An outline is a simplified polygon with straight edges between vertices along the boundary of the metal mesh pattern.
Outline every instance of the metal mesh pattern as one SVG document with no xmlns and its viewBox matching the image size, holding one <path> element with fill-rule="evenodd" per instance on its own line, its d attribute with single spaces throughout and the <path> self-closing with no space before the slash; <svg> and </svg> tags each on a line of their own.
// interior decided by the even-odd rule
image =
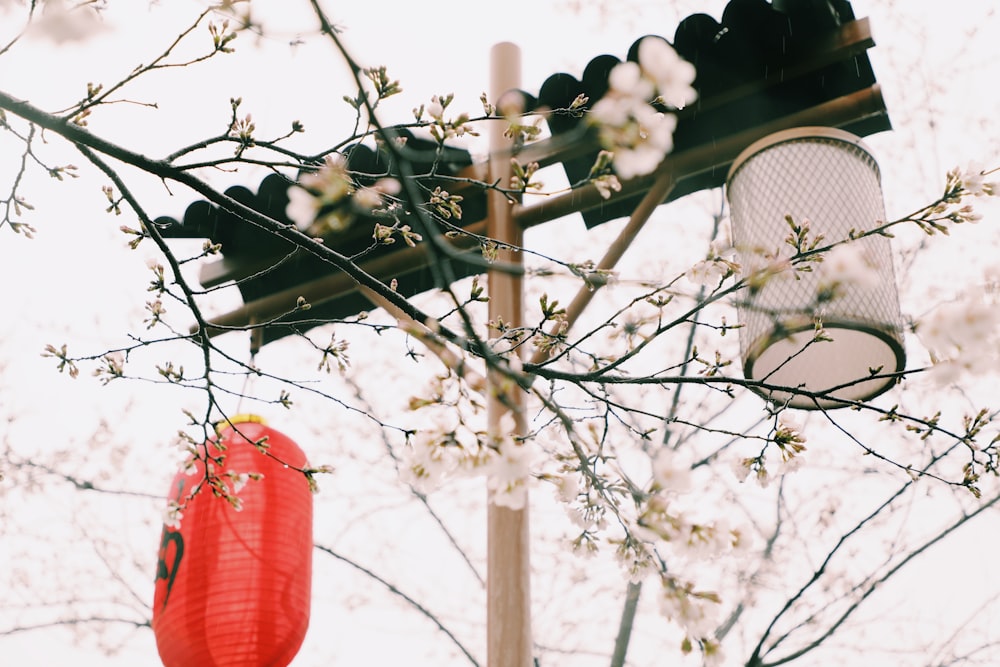
<svg viewBox="0 0 1000 667">
<path fill-rule="evenodd" d="M 869 368 L 883 367 L 883 373 L 903 369 L 900 315 L 890 245 L 886 237 L 871 237 L 852 242 L 860 247 L 867 262 L 878 272 L 878 283 L 871 286 L 852 285 L 838 292 L 836 297 L 819 305 L 817 299 L 820 280 L 815 263 L 811 273 L 787 270 L 769 278 L 757 292 L 745 294 L 737 306 L 743 328 L 739 339 L 746 377 L 818 392 L 865 378 Z M 849 134 L 825 129 L 814 136 L 799 130 L 779 134 L 748 150 L 749 155 L 735 163 L 727 185 L 733 224 L 733 238 L 746 277 L 767 266 L 777 266 L 794 255 L 795 249 L 784 241 L 791 231 L 785 217 L 790 216 L 798 225 L 809 220 L 810 238 L 822 233 L 821 246 L 848 239 L 851 232 L 870 230 L 885 218 L 878 165 L 867 151 Z M 840 398 L 863 399 L 884 391 L 892 381 L 865 382 L 833 393 Z M 797 353 L 812 340 L 813 321 L 818 315 L 833 342 L 814 344 L 808 355 Z M 859 344 L 858 332 L 866 332 L 876 337 L 874 345 Z M 838 348 L 837 330 L 851 330 L 851 335 L 843 335 Z M 765 352 L 780 340 L 783 344 L 769 354 Z M 788 356 L 797 354 L 803 358 L 790 361 Z M 815 407 L 811 400 L 798 407 Z M 781 359 L 775 358 L 775 350 L 782 349 Z M 832 365 L 832 369 L 815 368 L 824 364 Z"/>
</svg>

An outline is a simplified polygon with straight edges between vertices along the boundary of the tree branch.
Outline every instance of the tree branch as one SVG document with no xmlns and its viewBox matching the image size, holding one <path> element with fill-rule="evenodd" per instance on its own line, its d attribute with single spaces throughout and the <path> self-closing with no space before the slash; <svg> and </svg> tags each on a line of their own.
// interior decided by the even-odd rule
<svg viewBox="0 0 1000 667">
<path fill-rule="evenodd" d="M 479 663 L 459 640 L 432 612 L 394 585 L 367 568 L 327 547 L 316 544 L 315 548 L 341 561 L 376 581 L 392 593 L 400 598 L 428 619 L 456 645 L 473 666 L 479 667 Z"/>
</svg>

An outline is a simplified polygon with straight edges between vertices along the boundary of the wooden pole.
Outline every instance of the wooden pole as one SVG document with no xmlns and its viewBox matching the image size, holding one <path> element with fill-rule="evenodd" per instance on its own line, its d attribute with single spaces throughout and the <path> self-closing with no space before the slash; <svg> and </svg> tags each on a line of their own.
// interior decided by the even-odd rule
<svg viewBox="0 0 1000 667">
<path fill-rule="evenodd" d="M 496 506 L 489 502 L 487 514 L 487 667 L 530 667 L 532 660 L 530 597 L 529 511 L 527 507 L 517 510 Z M 512 414 L 514 427 L 519 435 L 526 432 L 523 390 L 494 373 L 487 375 L 488 395 L 487 414 L 490 433 L 507 436 L 499 431 L 510 421 L 503 418 Z M 521 278 L 508 272 L 490 271 L 488 275 L 489 319 L 494 322 L 500 319 L 509 326 L 520 327 L 523 318 L 522 285 Z M 507 42 L 495 44 L 490 53 L 490 100 L 496 103 L 504 92 L 520 87 L 521 56 L 518 46 Z M 520 248 L 523 234 L 512 213 L 513 206 L 501 192 L 489 191 L 488 196 L 487 236 L 503 244 Z M 490 127 L 490 180 L 508 188 L 511 175 L 511 143 L 504 135 L 505 123 L 497 122 Z M 524 261 L 520 253 L 501 250 L 497 260 L 511 264 Z"/>
</svg>

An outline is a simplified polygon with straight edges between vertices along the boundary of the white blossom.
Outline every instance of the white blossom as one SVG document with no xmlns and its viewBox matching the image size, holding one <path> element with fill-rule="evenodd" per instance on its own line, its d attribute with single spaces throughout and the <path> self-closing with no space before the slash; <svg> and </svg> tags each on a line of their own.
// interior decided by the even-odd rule
<svg viewBox="0 0 1000 667">
<path fill-rule="evenodd" d="M 622 62 L 615 66 L 609 74 L 609 92 L 594 104 L 588 118 L 598 129 L 602 146 L 613 154 L 612 163 L 618 176 L 626 180 L 653 172 L 673 146 L 673 135 L 676 125 L 676 117 L 672 114 L 663 113 L 652 105 L 657 98 L 675 106 L 682 106 L 696 98 L 692 85 L 695 68 L 675 54 L 671 46 L 661 39 L 647 38 L 639 44 L 639 62 Z"/>
<path fill-rule="evenodd" d="M 230 471 L 228 474 L 232 481 L 232 493 L 237 494 L 244 488 L 250 479 L 250 475 L 247 473 L 237 473 Z"/>
<path fill-rule="evenodd" d="M 611 90 L 629 98 L 636 98 L 644 101 L 650 99 L 654 93 L 655 89 L 654 81 L 644 76 L 640 64 L 626 61 L 614 67 L 609 75 L 608 82 Z"/>
<path fill-rule="evenodd" d="M 981 164 L 973 162 L 969 164 L 965 170 L 960 172 L 959 178 L 962 187 L 968 195 L 978 196 L 991 195 L 997 192 L 996 184 L 985 180 L 986 176 L 984 168 Z"/>
<path fill-rule="evenodd" d="M 403 482 L 408 484 L 421 493 L 428 493 L 438 488 L 444 480 L 457 466 L 456 454 L 457 446 L 442 443 L 444 434 L 436 428 L 421 429 L 406 450 L 400 468 L 400 476 Z"/>
<path fill-rule="evenodd" d="M 609 199 L 613 193 L 621 191 L 622 186 L 616 175 L 612 174 L 605 174 L 592 180 L 592 183 L 598 191 L 602 199 Z"/>
<path fill-rule="evenodd" d="M 179 531 L 183 517 L 183 513 L 179 504 L 176 501 L 170 500 L 163 512 L 163 523 L 167 528 Z"/>
<path fill-rule="evenodd" d="M 773 280 L 783 281 L 792 279 L 795 275 L 794 267 L 791 261 L 794 250 L 788 245 L 783 245 L 774 250 L 759 247 L 739 249 L 742 266 L 742 273 L 752 287 L 759 289 Z"/>
<path fill-rule="evenodd" d="M 881 278 L 877 266 L 870 256 L 865 248 L 858 243 L 849 243 L 836 246 L 823 254 L 821 263 L 817 271 L 820 288 L 836 289 L 842 287 L 859 287 L 865 289 L 874 289 L 880 284 Z"/>
<path fill-rule="evenodd" d="M 803 455 L 795 455 L 784 460 L 781 473 L 786 474 L 794 472 L 802 468 L 805 462 Z"/>
<path fill-rule="evenodd" d="M 300 184 L 307 189 L 314 190 L 326 201 L 333 203 L 351 192 L 351 182 L 347 172 L 345 157 L 339 154 L 333 154 L 325 157 L 324 162 L 318 170 L 302 175 L 299 180 Z"/>
<path fill-rule="evenodd" d="M 745 553 L 750 551 L 753 546 L 753 531 L 745 527 L 735 527 L 730 529 L 729 535 L 730 539 L 729 545 L 732 551 L 736 553 Z"/>
<path fill-rule="evenodd" d="M 687 271 L 686 278 L 694 284 L 710 288 L 716 288 L 724 278 L 740 270 L 740 266 L 736 261 L 736 249 L 730 246 L 723 246 L 717 242 L 711 242 L 706 259 L 700 261 Z"/>
<path fill-rule="evenodd" d="M 381 193 L 372 188 L 361 188 L 355 192 L 353 202 L 357 208 L 367 211 L 371 211 L 380 207 L 383 201 Z"/>
<path fill-rule="evenodd" d="M 665 152 L 658 150 L 654 147 L 647 144 L 643 144 L 635 148 L 616 151 L 615 167 L 621 177 L 627 180 L 632 178 L 650 173 L 659 165 Z"/>
<path fill-rule="evenodd" d="M 568 472 L 558 477 L 556 483 L 557 497 L 565 503 L 569 503 L 575 500 L 579 496 L 580 490 L 579 475 L 574 472 Z"/>
<path fill-rule="evenodd" d="M 401 186 L 398 180 L 389 177 L 377 180 L 374 184 L 369 187 L 360 188 L 354 192 L 353 199 L 353 203 L 356 208 L 367 212 L 379 208 L 385 204 L 385 198 L 397 195 L 401 191 Z"/>
<path fill-rule="evenodd" d="M 352 194 L 354 187 L 346 166 L 346 162 L 342 155 L 331 155 L 326 157 L 322 166 L 316 171 L 304 174 L 299 178 L 298 187 L 294 185 L 288 189 L 289 202 L 285 211 L 286 215 L 296 226 L 299 230 L 314 236 L 322 236 L 331 231 L 340 231 L 351 222 L 351 214 L 339 205 Z"/>
<path fill-rule="evenodd" d="M 640 42 L 638 52 L 639 64 L 654 82 L 660 96 L 668 104 L 677 108 L 682 108 L 696 99 L 697 95 L 692 85 L 696 75 L 695 66 L 680 57 L 666 41 L 648 36 Z"/>
<path fill-rule="evenodd" d="M 487 485 L 491 492 L 491 502 L 496 505 L 516 509 L 523 509 L 527 502 L 527 493 L 533 452 L 527 444 L 521 444 L 508 437 L 501 440 L 497 449 L 486 465 Z"/>
<path fill-rule="evenodd" d="M 566 508 L 567 515 L 571 522 L 581 529 L 584 530 L 590 530 L 595 526 L 592 518 L 578 508 L 571 508 Z"/>
<path fill-rule="evenodd" d="M 399 181 L 394 178 L 385 177 L 378 180 L 373 184 L 372 188 L 384 195 L 391 196 L 398 195 L 401 191 L 402 187 Z"/>
<path fill-rule="evenodd" d="M 977 299 L 966 298 L 940 305 L 919 323 L 917 330 L 924 344 L 931 350 L 942 356 L 948 355 L 955 351 L 962 351 L 981 344 L 985 340 L 995 334 L 998 323 L 998 310 L 996 306 Z"/>
<path fill-rule="evenodd" d="M 955 300 L 940 305 L 918 321 L 916 328 L 917 334 L 931 355 L 936 380 L 943 385 L 952 382 L 969 372 L 988 372 L 1000 367 L 1000 357 L 997 350 L 1000 343 L 1000 307 L 982 291 L 969 291 Z"/>
<path fill-rule="evenodd" d="M 615 135 L 611 133 L 609 129 L 623 128 L 629 120 L 633 109 L 644 102 L 628 96 L 610 94 L 596 102 L 591 110 L 589 118 L 601 124 L 602 137 L 613 139 Z"/>
<path fill-rule="evenodd" d="M 726 274 L 726 270 L 718 263 L 712 260 L 707 259 L 698 262 L 688 270 L 685 277 L 691 282 L 696 285 L 711 288 L 715 288 Z"/>
<path fill-rule="evenodd" d="M 658 487 L 666 491 L 676 493 L 685 493 L 690 491 L 692 487 L 691 470 L 691 463 L 687 458 L 670 449 L 662 448 L 653 459 L 652 466 L 653 480 Z"/>
<path fill-rule="evenodd" d="M 730 463 L 730 469 L 739 482 L 744 482 L 751 473 L 754 460 L 753 458 L 740 457 L 733 459 Z"/>
<path fill-rule="evenodd" d="M 712 524 L 690 524 L 685 526 L 686 538 L 682 544 L 684 554 L 691 559 L 702 560 L 709 558 L 714 558 L 730 551 L 733 545 L 734 537 L 728 523 L 724 520 L 720 520 Z"/>
<path fill-rule="evenodd" d="M 305 232 L 314 222 L 319 209 L 319 202 L 313 195 L 301 187 L 293 186 L 288 189 L 289 202 L 286 208 L 285 214 L 296 226 L 300 231 Z"/>
<path fill-rule="evenodd" d="M 62 0 L 46 0 L 42 14 L 32 22 L 30 35 L 59 44 L 85 41 L 109 29 L 103 22 L 97 10 L 83 3 L 72 4 Z"/>
<path fill-rule="evenodd" d="M 586 537 L 586 533 L 582 533 L 579 537 L 568 541 L 570 548 L 574 554 L 581 555 L 585 558 L 591 559 L 597 556 L 598 551 L 598 547 L 593 540 Z"/>
<path fill-rule="evenodd" d="M 764 489 L 768 488 L 772 479 L 767 469 L 764 465 L 760 465 L 757 469 L 755 474 L 755 478 L 760 487 Z"/>
<path fill-rule="evenodd" d="M 124 369 L 125 357 L 124 353 L 120 351 L 114 351 L 105 355 L 104 359 L 106 360 L 110 372 L 116 375 L 121 375 Z"/>
<path fill-rule="evenodd" d="M 676 117 L 671 114 L 665 114 L 658 111 L 642 98 L 609 94 L 594 105 L 590 118 L 599 124 L 602 145 L 613 153 L 613 165 L 618 176 L 625 180 L 650 173 L 656 168 L 673 146 L 672 136 L 676 125 Z"/>
<path fill-rule="evenodd" d="M 615 554 L 616 558 L 631 583 L 640 583 L 657 571 L 657 567 L 643 545 L 635 542 L 621 542 Z"/>
<path fill-rule="evenodd" d="M 721 667 L 726 664 L 726 656 L 718 641 L 711 640 L 706 640 L 702 642 L 703 661 L 703 667 Z"/>
<path fill-rule="evenodd" d="M 435 95 L 427 106 L 426 108 L 427 112 L 432 119 L 440 121 L 443 118 L 444 108 L 439 97 Z"/>
<path fill-rule="evenodd" d="M 696 637 L 709 637 L 718 625 L 717 613 L 718 609 L 718 598 L 710 593 L 695 592 L 691 584 L 682 584 L 670 578 L 664 581 L 659 600 L 661 612 L 665 617 L 676 622 L 690 635 Z"/>
</svg>

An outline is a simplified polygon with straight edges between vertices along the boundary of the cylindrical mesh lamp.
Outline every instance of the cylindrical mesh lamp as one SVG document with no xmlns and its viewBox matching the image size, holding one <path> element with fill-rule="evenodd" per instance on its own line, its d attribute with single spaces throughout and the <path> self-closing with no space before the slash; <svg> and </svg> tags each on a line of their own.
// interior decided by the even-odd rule
<svg viewBox="0 0 1000 667">
<path fill-rule="evenodd" d="M 891 388 L 895 379 L 875 376 L 903 370 L 905 363 L 900 314 L 889 239 L 879 235 L 852 241 L 878 279 L 855 284 L 845 280 L 842 288 L 823 296 L 824 281 L 830 281 L 829 271 L 820 271 L 820 263 L 810 262 L 811 271 L 796 271 L 793 267 L 769 276 L 768 267 L 780 268 L 783 258 L 790 259 L 797 251 L 786 242 L 791 230 L 787 218 L 800 225 L 808 220 L 810 239 L 822 234 L 821 248 L 872 229 L 885 219 L 878 164 L 858 137 L 844 131 L 821 127 L 805 127 L 779 132 L 750 145 L 733 163 L 727 180 L 734 244 L 740 254 L 743 277 L 751 280 L 745 296 L 738 300 L 741 351 L 745 377 L 775 387 L 792 388 L 825 395 L 817 398 L 784 391 L 755 388 L 762 396 L 776 403 L 806 409 L 844 407 L 844 401 L 868 400 Z M 817 340 L 817 325 L 822 327 L 827 340 Z"/>
</svg>

